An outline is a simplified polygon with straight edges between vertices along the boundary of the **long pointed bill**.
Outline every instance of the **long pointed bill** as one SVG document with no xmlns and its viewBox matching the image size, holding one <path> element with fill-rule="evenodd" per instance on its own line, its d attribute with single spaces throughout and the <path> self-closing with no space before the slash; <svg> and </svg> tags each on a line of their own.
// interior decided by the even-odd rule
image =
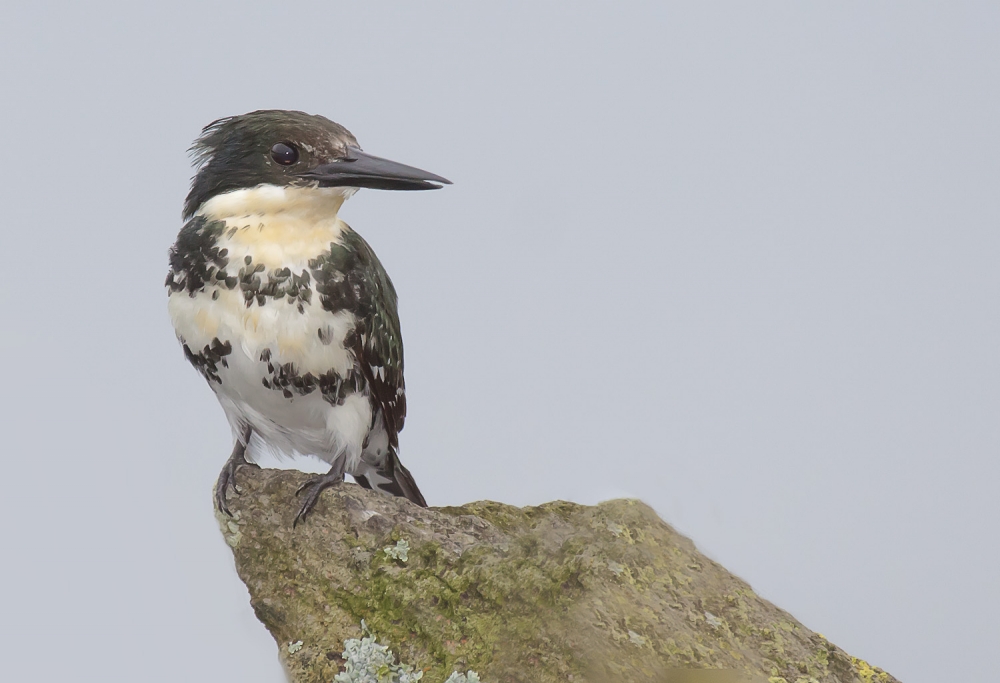
<svg viewBox="0 0 1000 683">
<path fill-rule="evenodd" d="M 422 190 L 439 189 L 444 184 L 452 184 L 449 180 L 426 171 L 368 154 L 355 147 L 348 147 L 346 158 L 330 163 L 321 165 L 299 176 L 305 179 L 318 182 L 321 187 L 333 187 L 342 186 L 391 190 Z"/>
</svg>

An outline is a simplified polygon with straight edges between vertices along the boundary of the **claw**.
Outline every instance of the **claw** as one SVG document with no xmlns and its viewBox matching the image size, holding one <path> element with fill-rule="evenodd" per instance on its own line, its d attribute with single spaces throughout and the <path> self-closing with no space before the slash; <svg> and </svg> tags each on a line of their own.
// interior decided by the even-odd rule
<svg viewBox="0 0 1000 683">
<path fill-rule="evenodd" d="M 236 495 L 241 495 L 242 491 L 238 487 L 235 480 L 237 471 L 244 466 L 252 466 L 259 469 L 258 465 L 248 462 L 245 457 L 245 451 L 250 439 L 251 431 L 250 427 L 246 427 L 241 438 L 237 440 L 231 455 L 223 467 L 216 484 L 215 499 L 217 509 L 230 517 L 233 516 L 228 507 L 227 500 L 227 493 L 230 485 Z"/>
<path fill-rule="evenodd" d="M 306 519 L 317 503 L 323 491 L 344 481 L 346 459 L 343 455 L 336 459 L 328 473 L 309 479 L 296 489 L 296 497 L 305 491 L 306 495 L 293 521 L 293 528 Z"/>
<path fill-rule="evenodd" d="M 233 516 L 231 512 L 228 507 L 224 494 L 220 494 L 217 488 L 215 499 L 217 509 L 225 514 L 230 517 Z"/>
</svg>

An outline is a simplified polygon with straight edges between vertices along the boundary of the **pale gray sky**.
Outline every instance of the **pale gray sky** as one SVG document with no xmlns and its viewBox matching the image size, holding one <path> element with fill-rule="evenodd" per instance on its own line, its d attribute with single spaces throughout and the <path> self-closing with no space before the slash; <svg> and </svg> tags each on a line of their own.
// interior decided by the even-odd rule
<svg viewBox="0 0 1000 683">
<path fill-rule="evenodd" d="M 185 150 L 204 124 L 222 116 L 273 106 L 323 114 L 349 127 L 368 151 L 444 175 L 456 185 L 434 193 L 360 192 L 341 213 L 377 250 L 400 291 L 410 412 L 401 440 L 403 458 L 432 504 L 458 504 L 484 497 L 522 506 L 564 497 L 584 504 L 622 495 L 641 497 L 708 553 L 809 626 L 909 683 L 990 680 L 987 661 L 997 645 L 1000 417 L 1000 94 L 1000 9 L 993 3 L 697 3 L 696 7 L 587 3 L 222 3 L 181 1 L 166 3 L 7 4 L 1 11 L 0 78 L 7 157 L 2 167 L 4 430 L 0 636 L 0 679 L 12 680 L 143 681 L 282 681 L 274 643 L 254 618 L 213 519 L 210 489 L 230 447 L 230 430 L 207 384 L 184 361 L 168 322 L 162 281 L 191 171 Z"/>
</svg>

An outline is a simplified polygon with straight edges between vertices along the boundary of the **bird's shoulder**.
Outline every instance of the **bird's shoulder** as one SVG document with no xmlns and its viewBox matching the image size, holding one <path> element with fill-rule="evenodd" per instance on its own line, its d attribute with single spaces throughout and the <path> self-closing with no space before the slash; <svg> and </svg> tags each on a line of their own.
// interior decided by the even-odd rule
<svg viewBox="0 0 1000 683">
<path fill-rule="evenodd" d="M 360 316 L 378 315 L 396 318 L 397 295 L 388 274 L 370 245 L 356 232 L 345 225 L 338 240 L 330 243 L 328 248 L 310 260 L 308 264 L 322 306 L 329 311 L 349 310 Z"/>
</svg>

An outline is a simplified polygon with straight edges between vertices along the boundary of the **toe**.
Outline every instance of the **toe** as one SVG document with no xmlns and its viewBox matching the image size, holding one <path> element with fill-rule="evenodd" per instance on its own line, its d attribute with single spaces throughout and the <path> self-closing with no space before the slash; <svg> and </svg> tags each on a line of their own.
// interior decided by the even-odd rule
<svg viewBox="0 0 1000 683">
<path fill-rule="evenodd" d="M 216 499 L 216 505 L 218 510 L 223 513 L 232 518 L 232 514 L 229 509 L 227 503 L 224 492 L 221 496 L 217 492 Z"/>
<path fill-rule="evenodd" d="M 293 521 L 293 529 L 301 522 L 305 522 L 306 518 L 311 510 L 313 506 L 308 499 L 300 508 L 295 517 Z"/>
<path fill-rule="evenodd" d="M 314 478 L 308 480 L 299 486 L 296 490 L 295 494 L 296 496 L 300 495 L 304 490 L 310 489 L 317 484 L 317 480 Z"/>
</svg>

